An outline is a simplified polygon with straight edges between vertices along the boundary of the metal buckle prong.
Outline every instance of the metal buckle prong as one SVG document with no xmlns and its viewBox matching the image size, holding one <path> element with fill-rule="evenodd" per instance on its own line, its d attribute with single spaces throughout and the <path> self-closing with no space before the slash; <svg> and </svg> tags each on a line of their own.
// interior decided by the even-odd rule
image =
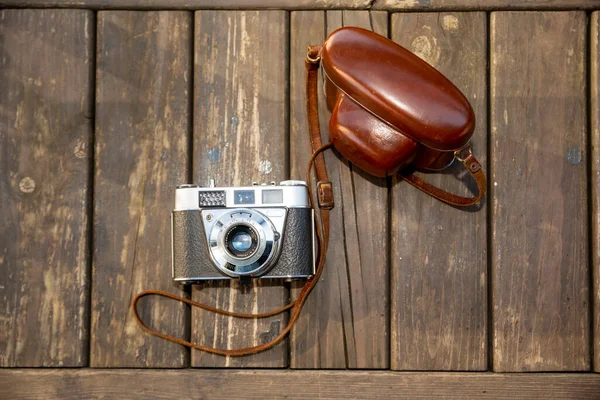
<svg viewBox="0 0 600 400">
<path fill-rule="evenodd" d="M 464 163 L 466 159 L 473 155 L 472 151 L 470 146 L 463 148 L 454 152 L 454 155 L 456 159 L 463 163 Z"/>
</svg>

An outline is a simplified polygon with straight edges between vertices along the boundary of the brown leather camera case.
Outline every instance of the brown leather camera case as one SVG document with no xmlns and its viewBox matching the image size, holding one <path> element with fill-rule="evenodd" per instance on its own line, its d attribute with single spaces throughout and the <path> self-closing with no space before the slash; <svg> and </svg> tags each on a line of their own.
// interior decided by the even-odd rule
<svg viewBox="0 0 600 400">
<path fill-rule="evenodd" d="M 337 30 L 328 37 L 321 51 L 321 63 L 325 77 L 325 90 L 328 107 L 332 113 L 329 125 L 330 136 L 335 148 L 353 163 L 370 174 L 381 177 L 394 174 L 409 165 L 417 169 L 438 170 L 449 166 L 454 159 L 455 151 L 468 147 L 475 125 L 475 117 L 469 102 L 456 86 L 434 68 L 406 49 L 384 37 L 367 30 L 353 27 L 346 27 Z"/>
</svg>

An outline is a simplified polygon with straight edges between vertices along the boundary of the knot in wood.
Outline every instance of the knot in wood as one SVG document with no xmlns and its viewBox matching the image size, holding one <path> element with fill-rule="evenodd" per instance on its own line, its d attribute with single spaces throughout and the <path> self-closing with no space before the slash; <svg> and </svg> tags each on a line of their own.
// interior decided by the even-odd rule
<svg viewBox="0 0 600 400">
<path fill-rule="evenodd" d="M 25 177 L 20 180 L 19 185 L 21 192 L 26 193 L 32 193 L 35 189 L 36 185 L 34 180 L 29 177 Z"/>
</svg>

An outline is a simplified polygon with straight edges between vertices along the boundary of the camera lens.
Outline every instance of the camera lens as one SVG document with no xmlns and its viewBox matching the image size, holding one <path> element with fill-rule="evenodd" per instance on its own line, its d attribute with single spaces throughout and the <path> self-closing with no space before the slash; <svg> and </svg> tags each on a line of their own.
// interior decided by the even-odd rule
<svg viewBox="0 0 600 400">
<path fill-rule="evenodd" d="M 225 242 L 228 252 L 233 256 L 237 258 L 246 258 L 252 255 L 256 250 L 258 246 L 258 236 L 254 229 L 246 225 L 235 225 L 225 234 Z"/>
<path fill-rule="evenodd" d="M 233 235 L 231 243 L 233 248 L 237 251 L 241 252 L 245 252 L 249 250 L 251 246 L 252 242 L 252 238 L 248 233 L 244 232 L 238 232 Z"/>
<path fill-rule="evenodd" d="M 222 274 L 232 277 L 255 277 L 262 276 L 273 266 L 273 262 L 278 259 L 280 247 L 280 235 L 277 231 L 272 221 L 259 211 L 247 208 L 211 210 L 211 214 L 215 214 L 209 233 L 209 245 L 211 260 Z"/>
</svg>

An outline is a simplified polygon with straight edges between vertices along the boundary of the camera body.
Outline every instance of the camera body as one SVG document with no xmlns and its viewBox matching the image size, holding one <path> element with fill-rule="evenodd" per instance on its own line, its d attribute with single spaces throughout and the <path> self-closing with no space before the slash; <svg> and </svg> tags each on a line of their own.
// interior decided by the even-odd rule
<svg viewBox="0 0 600 400">
<path fill-rule="evenodd" d="M 314 215 L 310 203 L 306 183 L 302 181 L 284 181 L 277 185 L 273 182 L 269 185 L 264 184 L 245 187 L 215 187 L 212 179 L 210 187 L 199 187 L 192 185 L 181 185 L 176 189 L 175 208 L 172 214 L 172 276 L 175 281 L 187 284 L 209 280 L 236 279 L 247 281 L 253 278 L 270 278 L 299 279 L 311 277 L 315 272 L 315 246 Z"/>
</svg>

